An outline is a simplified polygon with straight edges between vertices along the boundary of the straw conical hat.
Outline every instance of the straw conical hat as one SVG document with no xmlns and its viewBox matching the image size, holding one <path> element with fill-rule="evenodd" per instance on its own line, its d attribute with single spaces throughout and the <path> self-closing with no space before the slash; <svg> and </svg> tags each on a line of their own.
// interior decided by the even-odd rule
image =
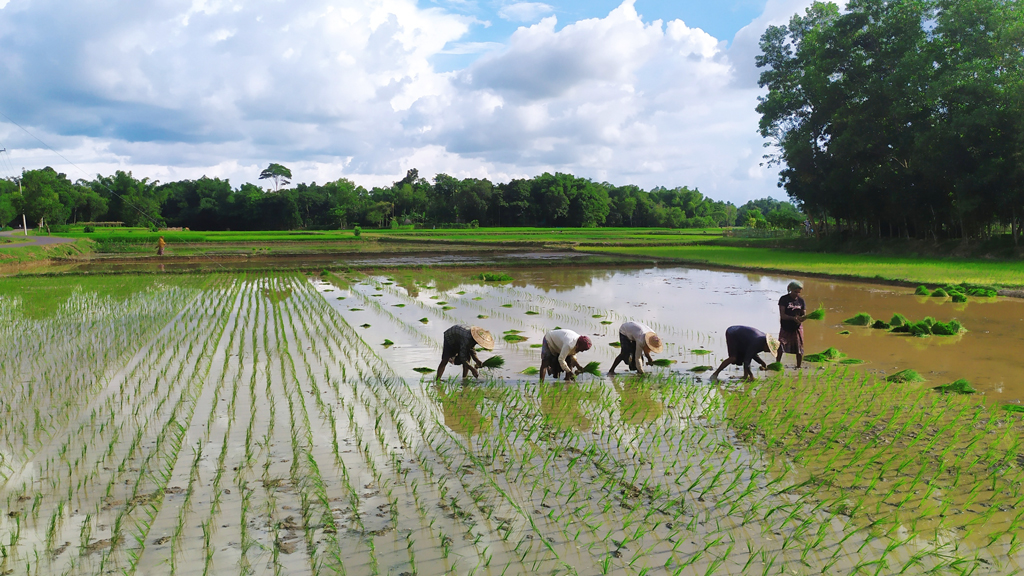
<svg viewBox="0 0 1024 576">
<path fill-rule="evenodd" d="M 653 332 L 647 332 L 644 336 L 646 345 L 649 350 L 654 353 L 663 353 L 663 344 L 660 338 Z"/>
<path fill-rule="evenodd" d="M 471 332 L 473 337 L 477 344 L 488 350 L 493 350 L 494 346 L 494 339 L 490 332 L 477 326 L 471 326 Z"/>
<path fill-rule="evenodd" d="M 778 351 L 780 344 L 779 340 L 772 334 L 767 334 L 766 338 L 769 349 L 770 354 L 773 356 L 777 356 Z"/>
</svg>

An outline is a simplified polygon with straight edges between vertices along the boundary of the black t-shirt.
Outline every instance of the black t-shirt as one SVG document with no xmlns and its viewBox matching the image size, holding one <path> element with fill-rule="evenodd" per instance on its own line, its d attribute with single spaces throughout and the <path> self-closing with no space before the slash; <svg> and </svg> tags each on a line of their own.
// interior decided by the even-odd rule
<svg viewBox="0 0 1024 576">
<path fill-rule="evenodd" d="M 806 308 L 805 301 L 799 296 L 795 296 L 788 293 L 779 299 L 779 305 L 784 312 L 790 316 L 801 316 L 805 314 Z M 781 328 L 783 331 L 794 332 L 800 329 L 800 323 L 793 320 L 781 319 Z"/>
</svg>

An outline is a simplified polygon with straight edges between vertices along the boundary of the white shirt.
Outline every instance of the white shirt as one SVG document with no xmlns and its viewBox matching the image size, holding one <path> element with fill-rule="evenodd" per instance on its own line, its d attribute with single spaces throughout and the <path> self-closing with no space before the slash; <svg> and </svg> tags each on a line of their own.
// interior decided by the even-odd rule
<svg viewBox="0 0 1024 576">
<path fill-rule="evenodd" d="M 559 329 L 548 332 L 544 337 L 548 347 L 548 351 L 558 355 L 558 361 L 563 371 L 567 372 L 571 372 L 566 360 L 571 355 L 575 360 L 575 347 L 580 335 L 574 331 L 566 329 Z"/>
<path fill-rule="evenodd" d="M 636 347 L 634 356 L 636 363 L 637 371 L 642 374 L 643 372 L 643 355 L 645 339 L 645 334 L 654 332 L 651 328 L 639 322 L 627 321 L 620 326 L 619 333 L 627 337 L 634 342 Z"/>
</svg>

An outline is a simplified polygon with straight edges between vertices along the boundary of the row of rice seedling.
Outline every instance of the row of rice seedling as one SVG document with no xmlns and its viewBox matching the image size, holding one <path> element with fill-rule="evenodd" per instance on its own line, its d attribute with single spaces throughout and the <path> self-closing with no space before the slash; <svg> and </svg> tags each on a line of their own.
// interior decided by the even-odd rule
<svg viewBox="0 0 1024 576">
<path fill-rule="evenodd" d="M 377 333 L 362 324 L 396 328 L 432 350 L 440 335 L 416 319 L 425 313 L 436 324 L 466 319 L 495 299 L 486 291 L 448 294 L 451 311 L 432 303 L 430 288 L 411 299 L 380 279 L 334 277 L 342 294 L 295 274 L 215 275 L 173 301 L 157 293 L 138 296 L 154 309 L 149 326 L 128 343 L 116 338 L 117 308 L 93 315 L 96 328 L 112 335 L 95 343 L 97 385 L 46 434 L 1 438 L 4 454 L 18 452 L 24 463 L 3 484 L 6 507 L 0 518 L 1 571 L 32 574 L 121 572 L 150 574 L 653 573 L 889 572 L 928 570 L 963 574 L 987 561 L 1005 572 L 1022 564 L 1017 542 L 1020 466 L 1016 459 L 1020 416 L 988 410 L 970 398 L 899 388 L 830 369 L 795 378 L 774 378 L 738 388 L 715 389 L 678 374 L 546 384 L 508 379 L 463 383 L 407 379 L 397 351 L 380 347 Z M 23 393 L 8 411 L 31 423 L 50 397 Z M 548 326 L 524 314 L 512 314 L 499 325 L 531 335 Z M 580 323 L 605 310 L 559 309 L 553 312 Z M 537 351 L 521 345 L 514 352 L 533 359 Z M 39 333 L 59 344 L 59 334 Z M 48 369 L 45 357 L 32 365 Z"/>
</svg>

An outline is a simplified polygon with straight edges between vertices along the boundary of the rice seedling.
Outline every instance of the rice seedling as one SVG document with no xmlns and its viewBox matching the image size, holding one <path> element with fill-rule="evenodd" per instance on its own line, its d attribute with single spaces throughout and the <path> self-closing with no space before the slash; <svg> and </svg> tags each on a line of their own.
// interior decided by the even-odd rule
<svg viewBox="0 0 1024 576">
<path fill-rule="evenodd" d="M 690 371 L 698 373 L 709 371 L 715 369 L 711 366 L 701 365 L 703 366 L 697 366 L 690 368 Z"/>
<path fill-rule="evenodd" d="M 520 372 L 521 374 L 528 375 L 536 375 L 539 373 L 539 369 L 537 367 L 529 366 Z"/>
<path fill-rule="evenodd" d="M 660 358 L 654 360 L 653 365 L 661 367 L 668 367 L 677 361 L 669 359 Z"/>
<path fill-rule="evenodd" d="M 488 282 L 509 282 L 513 280 L 511 276 L 505 273 L 488 272 L 484 272 L 479 275 L 479 279 Z"/>
<path fill-rule="evenodd" d="M 382 344 L 382 346 L 386 348 L 394 345 L 394 342 L 389 339 L 385 339 Z"/>
<path fill-rule="evenodd" d="M 707 355 L 713 353 L 709 350 L 707 350 L 702 348 L 698 348 L 696 349 L 692 349 L 689 351 L 691 354 L 698 355 Z"/>
<path fill-rule="evenodd" d="M 823 320 L 825 317 L 825 310 L 823 304 L 819 304 L 817 308 L 811 312 L 805 315 L 805 319 L 812 320 Z"/>
<path fill-rule="evenodd" d="M 942 288 L 938 288 L 929 295 L 932 297 L 941 298 L 945 298 L 949 296 L 947 292 Z"/>
<path fill-rule="evenodd" d="M 591 361 L 586 365 L 582 368 L 581 373 L 585 373 L 600 377 L 601 376 L 600 367 L 600 361 Z"/>
<path fill-rule="evenodd" d="M 846 357 L 846 355 L 833 347 L 831 347 L 819 353 L 809 354 L 804 356 L 804 360 L 809 362 L 816 363 L 831 362 L 839 360 Z"/>
<path fill-rule="evenodd" d="M 783 370 L 783 364 L 780 362 L 771 362 L 766 367 L 767 370 L 772 371 L 779 372 Z"/>
<path fill-rule="evenodd" d="M 944 385 L 934 387 L 933 390 L 945 393 L 968 394 L 973 394 L 977 392 L 966 379 L 959 379 L 955 381 Z"/>
<path fill-rule="evenodd" d="M 904 369 L 885 377 L 885 382 L 896 383 L 906 383 L 923 382 L 926 380 L 918 373 L 911 369 Z"/>
<path fill-rule="evenodd" d="M 513 343 L 517 343 L 527 341 L 528 337 L 521 336 L 517 334 L 504 334 L 503 338 L 506 342 Z"/>
<path fill-rule="evenodd" d="M 495 355 L 490 357 L 482 363 L 482 367 L 490 369 L 495 369 L 503 367 L 505 363 L 505 359 L 499 355 Z"/>
<path fill-rule="evenodd" d="M 869 326 L 873 323 L 873 319 L 869 314 L 861 312 L 852 317 L 847 319 L 843 321 L 843 324 L 847 324 L 857 326 Z"/>
</svg>

